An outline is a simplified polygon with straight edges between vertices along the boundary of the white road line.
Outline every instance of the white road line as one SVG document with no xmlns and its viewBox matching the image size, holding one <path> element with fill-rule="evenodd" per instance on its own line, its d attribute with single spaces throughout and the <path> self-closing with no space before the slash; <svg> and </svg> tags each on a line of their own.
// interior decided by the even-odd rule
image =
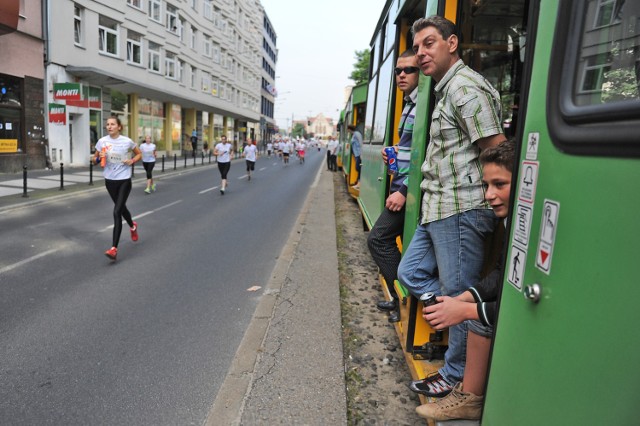
<svg viewBox="0 0 640 426">
<path fill-rule="evenodd" d="M 248 175 L 246 174 L 244 175 L 243 175 L 237 178 L 238 180 L 242 179 L 247 178 Z"/>
<path fill-rule="evenodd" d="M 215 186 L 213 187 L 199 192 L 199 194 L 203 194 L 214 190 L 219 188 L 219 186 Z"/>
<path fill-rule="evenodd" d="M 167 208 L 180 203 L 182 202 L 182 200 L 178 200 L 176 201 L 171 203 L 157 208 L 157 209 L 145 212 L 141 214 L 137 215 L 132 218 L 134 220 L 138 219 Z M 104 232 L 109 230 L 113 228 L 114 226 L 115 225 L 111 225 L 99 231 L 100 232 Z M 126 221 L 123 220 L 123 225 Z"/>
<path fill-rule="evenodd" d="M 260 171 L 266 170 L 266 167 L 263 167 L 258 170 Z"/>
<path fill-rule="evenodd" d="M 25 264 L 43 257 L 58 251 L 61 250 L 58 248 L 56 249 L 52 249 L 23 260 L 16 263 L 12 265 L 9 265 L 5 267 L 0 269 L 0 274 L 2 274 L 9 271 L 19 267 Z"/>
</svg>

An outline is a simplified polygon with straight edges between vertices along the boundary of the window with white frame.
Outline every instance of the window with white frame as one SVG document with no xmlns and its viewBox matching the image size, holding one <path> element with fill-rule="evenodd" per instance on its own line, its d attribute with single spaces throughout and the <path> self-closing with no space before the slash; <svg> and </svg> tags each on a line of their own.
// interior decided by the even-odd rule
<svg viewBox="0 0 640 426">
<path fill-rule="evenodd" d="M 165 77 L 172 79 L 177 79 L 177 72 L 176 67 L 177 63 L 175 54 L 171 52 L 165 52 Z"/>
<path fill-rule="evenodd" d="M 196 87 L 197 75 L 197 68 L 191 66 L 190 81 L 190 87 L 193 89 L 197 88 Z"/>
<path fill-rule="evenodd" d="M 148 46 L 148 69 L 153 72 L 160 73 L 160 61 L 161 57 L 160 52 L 160 45 L 156 43 L 149 41 Z"/>
<path fill-rule="evenodd" d="M 177 10 L 174 6 L 167 4 L 166 7 L 165 21 L 167 30 L 172 33 L 177 35 L 179 32 L 179 24 Z"/>
<path fill-rule="evenodd" d="M 621 7 L 616 7 L 620 0 L 598 0 L 598 3 L 596 7 L 596 14 L 595 18 L 594 27 L 597 28 L 609 25 L 619 21 L 619 12 L 621 9 Z M 617 9 L 618 13 L 615 13 Z"/>
<path fill-rule="evenodd" d="M 84 27 L 83 23 L 84 9 L 74 4 L 74 44 L 82 46 L 84 43 Z"/>
<path fill-rule="evenodd" d="M 212 0 L 203 0 L 203 14 L 207 19 L 212 20 L 213 18 L 213 13 Z"/>
<path fill-rule="evenodd" d="M 177 74 L 177 79 L 180 83 L 184 84 L 184 79 L 185 65 L 184 61 L 180 60 L 178 60 L 178 66 L 177 70 L 178 76 Z"/>
<path fill-rule="evenodd" d="M 220 62 L 220 47 L 218 44 L 214 43 L 213 42 L 212 50 L 212 54 L 213 62 L 219 64 Z"/>
<path fill-rule="evenodd" d="M 127 62 L 131 64 L 139 65 L 143 65 L 143 59 L 142 46 L 143 36 L 140 34 L 131 30 L 127 30 Z"/>
<path fill-rule="evenodd" d="M 219 87 L 219 97 L 222 99 L 226 100 L 227 95 L 226 94 L 226 83 L 224 82 L 220 82 Z"/>
<path fill-rule="evenodd" d="M 117 56 L 118 54 L 118 32 L 119 24 L 115 21 L 105 16 L 99 15 L 99 22 L 98 30 L 99 34 L 99 52 L 110 55 Z"/>
<path fill-rule="evenodd" d="M 208 35 L 204 34 L 203 37 L 203 52 L 204 56 L 209 57 L 213 56 L 212 55 L 212 44 L 211 40 Z"/>
<path fill-rule="evenodd" d="M 151 19 L 157 22 L 162 22 L 162 0 L 149 0 L 149 9 L 148 14 L 150 18 Z"/>
<path fill-rule="evenodd" d="M 184 37 L 185 30 L 184 32 L 185 24 L 185 19 L 181 17 L 179 17 L 179 22 L 178 35 L 180 40 L 184 45 L 185 41 L 185 35 Z"/>
<path fill-rule="evenodd" d="M 197 1 L 195 0 L 190 0 L 190 5 L 192 9 L 197 10 Z"/>
<path fill-rule="evenodd" d="M 204 92 L 209 92 L 210 83 L 210 76 L 207 74 L 203 73 L 201 79 L 201 90 Z"/>
<path fill-rule="evenodd" d="M 217 79 L 212 76 L 211 83 L 211 92 L 212 96 L 217 97 L 219 96 L 219 83 L 218 79 Z"/>
<path fill-rule="evenodd" d="M 143 5 L 142 0 L 127 0 L 127 3 L 128 5 L 141 10 L 143 9 Z"/>
<path fill-rule="evenodd" d="M 213 13 L 213 19 L 214 27 L 219 28 L 220 30 L 221 15 L 220 11 L 216 9 Z"/>
<path fill-rule="evenodd" d="M 192 26 L 191 28 L 190 41 L 190 47 L 195 50 L 197 45 L 196 43 L 197 37 L 197 30 L 196 28 Z"/>
</svg>

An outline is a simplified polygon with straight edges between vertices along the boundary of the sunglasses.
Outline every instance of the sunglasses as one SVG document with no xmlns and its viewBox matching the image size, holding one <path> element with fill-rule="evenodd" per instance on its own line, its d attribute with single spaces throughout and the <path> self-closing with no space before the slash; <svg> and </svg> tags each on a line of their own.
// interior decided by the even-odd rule
<svg viewBox="0 0 640 426">
<path fill-rule="evenodd" d="M 420 70 L 419 69 L 418 67 L 403 67 L 405 68 L 396 67 L 394 70 L 396 75 L 398 75 L 398 76 L 403 72 L 406 74 L 411 74 L 416 72 Z"/>
</svg>

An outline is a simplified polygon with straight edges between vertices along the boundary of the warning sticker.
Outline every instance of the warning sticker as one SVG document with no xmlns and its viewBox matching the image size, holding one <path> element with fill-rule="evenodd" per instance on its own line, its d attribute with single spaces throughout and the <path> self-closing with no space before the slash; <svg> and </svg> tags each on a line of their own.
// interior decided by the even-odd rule
<svg viewBox="0 0 640 426">
<path fill-rule="evenodd" d="M 528 247 L 529 241 L 529 236 L 531 227 L 532 211 L 532 207 L 526 204 L 518 203 L 514 220 L 514 228 L 513 239 L 525 247 Z"/>
<path fill-rule="evenodd" d="M 540 137 L 538 132 L 533 132 L 528 135 L 526 158 L 528 160 L 537 160 L 537 155 L 539 143 L 539 139 Z"/>
<path fill-rule="evenodd" d="M 518 197 L 520 201 L 531 204 L 534 202 L 538 173 L 539 163 L 536 161 L 523 161 L 520 173 L 520 178 L 519 193 Z"/>
<path fill-rule="evenodd" d="M 549 275 L 558 221 L 560 204 L 558 202 L 545 199 L 542 214 L 538 247 L 536 254 L 536 267 L 547 274 Z"/>
<path fill-rule="evenodd" d="M 512 284 L 518 291 L 522 291 L 522 285 L 525 267 L 526 259 L 526 251 L 518 246 L 513 244 L 512 243 L 510 255 L 509 268 L 506 272 L 508 282 Z"/>
</svg>

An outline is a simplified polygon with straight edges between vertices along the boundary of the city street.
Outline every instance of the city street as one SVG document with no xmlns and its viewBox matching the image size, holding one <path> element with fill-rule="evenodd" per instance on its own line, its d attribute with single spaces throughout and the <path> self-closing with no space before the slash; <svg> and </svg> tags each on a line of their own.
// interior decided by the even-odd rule
<svg viewBox="0 0 640 426">
<path fill-rule="evenodd" d="M 0 212 L 0 383 L 0 423 L 16 425 L 49 424 L 61 425 L 116 424 L 154 425 L 165 424 L 203 424 L 225 376 L 265 286 L 320 167 L 324 167 L 325 153 L 309 148 L 305 165 L 300 165 L 294 154 L 288 167 L 275 157 L 259 157 L 251 181 L 247 181 L 244 160 L 232 162 L 226 195 L 219 195 L 220 177 L 216 166 L 196 167 L 165 175 L 156 170 L 157 192 L 146 196 L 143 180 L 136 180 L 127 205 L 139 226 L 140 241 L 132 243 L 126 223 L 123 227 L 117 262 L 112 262 L 102 253 L 111 246 L 113 204 L 105 188 Z M 96 180 L 96 187 L 103 187 L 102 178 Z M 137 178 L 145 174 L 139 169 Z"/>
</svg>

